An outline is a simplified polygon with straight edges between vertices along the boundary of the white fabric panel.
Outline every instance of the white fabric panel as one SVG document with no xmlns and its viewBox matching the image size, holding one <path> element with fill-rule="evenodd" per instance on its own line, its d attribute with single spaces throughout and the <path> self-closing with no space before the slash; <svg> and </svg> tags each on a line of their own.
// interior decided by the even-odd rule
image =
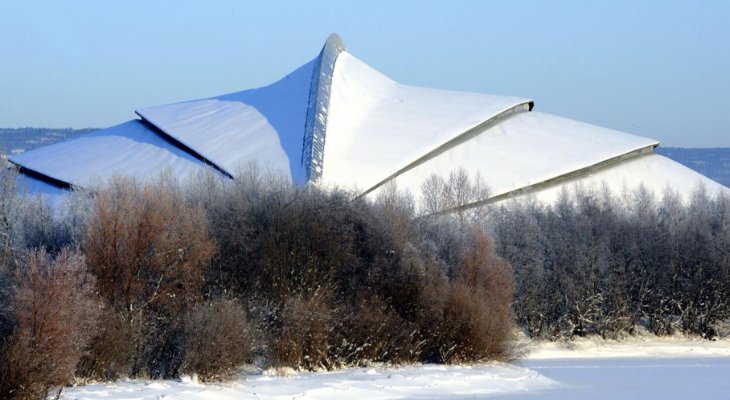
<svg viewBox="0 0 730 400">
<path fill-rule="evenodd" d="M 39 196 L 54 210 L 59 210 L 65 203 L 66 195 L 70 192 L 45 182 L 24 174 L 18 174 L 16 181 L 16 189 L 20 195 Z"/>
<path fill-rule="evenodd" d="M 307 171 L 303 158 L 308 104 L 316 93 L 325 92 L 327 99 L 315 98 L 313 118 L 321 125 L 316 138 L 310 137 L 310 152 L 318 151 L 314 166 L 316 179 L 322 165 L 320 183 L 326 186 L 339 186 L 367 191 L 398 172 L 393 181 L 418 196 L 423 182 L 433 173 L 447 178 L 451 171 L 462 167 L 472 176 L 479 175 L 490 187 L 492 196 L 503 194 L 586 168 L 610 159 L 657 145 L 656 141 L 539 112 L 521 112 L 512 114 L 487 127 L 482 124 L 505 112 L 527 103 L 527 99 L 414 87 L 395 82 L 350 54 L 339 42 L 330 80 L 328 69 L 314 71 L 322 55 L 269 86 L 206 99 L 140 109 L 136 111 L 146 122 L 135 120 L 73 139 L 9 157 L 12 162 L 57 180 L 82 187 L 107 179 L 116 174 L 146 179 L 166 170 L 181 179 L 196 171 L 209 168 L 199 157 L 235 177 L 239 168 L 254 162 L 265 168 L 289 172 L 295 184 L 307 183 Z M 701 181 L 711 190 L 729 190 L 707 178 L 664 157 L 651 154 L 615 164 L 542 190 L 537 195 L 550 201 L 562 187 L 573 182 L 592 184 L 604 181 L 615 190 L 643 183 L 660 192 L 669 184 L 686 195 Z M 31 177 L 24 177 L 28 190 L 56 197 L 63 191 Z M 324 89 L 312 81 L 315 73 L 329 86 Z"/>
<path fill-rule="evenodd" d="M 233 176 L 239 168 L 251 163 L 257 163 L 264 167 L 290 173 L 295 182 L 304 183 L 305 173 L 301 162 L 304 128 L 314 61 L 311 61 L 279 81 L 269 86 L 206 99 L 140 109 L 136 111 L 141 117 Z"/>
<path fill-rule="evenodd" d="M 168 171 L 178 178 L 184 178 L 195 171 L 209 167 L 190 154 L 171 144 L 139 120 L 132 120 L 116 126 L 94 132 L 77 138 L 36 149 L 10 157 L 11 161 L 26 168 L 58 180 L 81 187 L 102 181 L 116 175 L 125 175 L 143 179 L 155 176 L 164 171 Z"/>
<path fill-rule="evenodd" d="M 517 98 L 432 89 L 403 85 L 391 80 L 347 52 L 343 52 L 339 56 L 334 69 L 326 134 L 322 180 L 323 184 L 348 186 L 355 182 L 361 189 L 366 190 L 439 146 L 496 115 L 529 100 Z"/>
<path fill-rule="evenodd" d="M 551 202 L 556 200 L 564 187 L 571 191 L 578 186 L 588 189 L 600 189 L 605 185 L 616 195 L 629 194 L 640 185 L 652 191 L 659 199 L 668 187 L 680 194 L 684 200 L 688 201 L 690 196 L 700 185 L 704 185 L 710 194 L 714 196 L 722 192 L 730 197 L 730 189 L 681 164 L 663 156 L 654 153 L 634 159 L 628 160 L 605 169 L 589 173 L 582 177 L 565 182 L 559 185 L 541 190 L 532 194 L 542 201 Z"/>
<path fill-rule="evenodd" d="M 493 127 L 489 128 L 470 140 L 452 148 L 399 176 L 395 180 L 400 188 L 408 189 L 415 195 L 420 195 L 421 184 L 433 174 L 446 178 L 452 170 L 463 168 L 472 176 L 480 175 L 491 189 L 491 195 L 498 195 L 534 184 L 649 146 L 657 145 L 657 141 L 539 112 L 517 113 Z"/>
</svg>

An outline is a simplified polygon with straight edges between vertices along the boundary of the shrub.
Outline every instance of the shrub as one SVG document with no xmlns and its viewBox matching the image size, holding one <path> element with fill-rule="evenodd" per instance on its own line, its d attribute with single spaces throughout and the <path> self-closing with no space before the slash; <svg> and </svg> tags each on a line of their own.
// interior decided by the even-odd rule
<svg viewBox="0 0 730 400">
<path fill-rule="evenodd" d="M 130 375 L 145 373 L 154 376 L 168 377 L 176 375 L 181 359 L 175 321 L 191 306 L 202 297 L 203 278 L 215 250 L 215 245 L 209 234 L 203 209 L 188 205 L 176 182 L 165 178 L 143 185 L 128 179 L 117 178 L 97 190 L 91 211 L 88 215 L 83 246 L 92 273 L 96 276 L 99 292 L 111 309 L 118 314 L 127 326 L 124 330 L 135 335 L 125 340 L 131 341 L 135 350 Z M 105 342 L 117 336 L 112 333 L 96 340 L 94 349 L 100 351 L 112 345 Z M 91 368 L 98 373 L 103 373 L 99 368 Z M 98 353 L 94 357 L 107 358 Z M 123 348 L 128 344 L 118 343 Z"/>
<path fill-rule="evenodd" d="M 471 246 L 464 257 L 464 268 L 461 274 L 457 276 L 457 282 L 465 282 L 469 287 L 473 288 L 476 299 L 484 303 L 486 311 L 483 315 L 488 316 L 483 338 L 487 340 L 485 350 L 488 358 L 500 358 L 508 356 L 509 348 L 507 344 L 514 326 L 514 318 L 512 304 L 515 283 L 511 264 L 506 260 L 495 253 L 493 242 L 483 230 L 474 229 L 472 233 L 473 239 Z"/>
<path fill-rule="evenodd" d="M 247 319 L 246 313 L 240 303 L 235 300 L 216 300 L 194 306 L 184 318 L 184 351 L 185 355 L 182 364 L 181 373 L 196 374 L 204 381 L 219 380 L 231 378 L 243 363 L 251 360 L 253 353 L 253 330 Z"/>
<path fill-rule="evenodd" d="M 316 293 L 310 297 L 304 297 L 300 295 L 291 296 L 285 303 L 280 315 L 281 320 L 280 325 L 271 331 L 271 363 L 275 366 L 301 367 L 309 370 L 330 369 L 335 365 L 330 353 L 332 327 L 334 323 L 331 306 L 328 302 L 325 294 Z"/>
<path fill-rule="evenodd" d="M 440 301 L 431 298 L 429 309 L 430 320 L 425 318 L 423 330 L 430 334 L 427 341 L 429 348 L 427 360 L 447 363 L 483 361 L 493 359 L 506 359 L 511 357 L 511 344 L 514 319 L 512 308 L 512 300 L 514 288 L 514 278 L 510 264 L 495 253 L 492 241 L 483 230 L 471 227 L 470 232 L 463 234 L 459 247 L 462 251 L 457 264 L 451 267 L 447 283 L 432 284 L 423 293 L 438 293 Z"/>
<path fill-rule="evenodd" d="M 199 186 L 182 187 L 165 177 L 146 185 L 118 177 L 96 190 L 87 208 L 78 196 L 78 208 L 58 220 L 41 204 L 24 221 L 24 242 L 45 247 L 49 251 L 79 239 L 103 302 L 102 325 L 90 339 L 89 350 L 77 364 L 77 374 L 94 379 L 113 379 L 121 377 L 174 377 L 182 373 L 197 374 L 204 380 L 228 379 L 241 364 L 261 355 L 265 364 L 314 370 L 371 362 L 444 362 L 473 361 L 505 356 L 510 326 L 511 280 L 509 266 L 495 255 L 485 233 L 465 231 L 467 215 L 418 217 L 412 196 L 400 194 L 394 184 L 385 186 L 374 203 L 346 192 L 312 187 L 302 188 L 266 181 L 270 176 L 253 171 L 230 183 L 203 176 Z M 464 172 L 452 174 L 448 185 L 453 201 L 464 202 L 482 186 L 470 184 Z M 254 332 L 262 332 L 260 343 L 253 344 Z M 238 300 L 210 300 L 232 296 Z"/>
<path fill-rule="evenodd" d="M 97 192 L 91 214 L 87 221 L 87 233 L 82 245 L 92 273 L 97 277 L 100 293 L 128 322 L 138 318 L 148 309 L 169 311 L 183 307 L 198 297 L 204 271 L 209 265 L 215 246 L 209 235 L 206 221 L 202 209 L 187 206 L 175 183 L 163 180 L 144 185 L 125 179 L 116 179 Z"/>
<path fill-rule="evenodd" d="M 338 190 L 324 191 L 314 187 L 299 189 L 288 186 L 270 186 L 251 175 L 249 184 L 216 185 L 206 180 L 207 196 L 195 196 L 197 202 L 205 205 L 219 248 L 208 289 L 212 293 L 232 292 L 251 308 L 260 308 L 253 316 L 266 333 L 268 362 L 274 365 L 310 369 L 330 369 L 340 365 L 370 361 L 382 362 L 443 361 L 441 348 L 444 340 L 452 340 L 456 337 L 444 335 L 447 301 L 462 267 L 471 236 L 465 229 L 464 216 L 417 217 L 413 197 L 399 192 L 394 184 L 383 186 L 375 203 Z M 507 339 L 494 326 L 506 325 L 502 332 L 508 332 L 512 325 L 500 313 L 493 322 L 491 312 L 502 312 L 491 303 L 493 294 L 510 307 L 511 291 L 498 291 L 480 280 L 480 284 L 460 281 L 459 286 L 469 288 L 462 296 L 477 305 L 469 316 L 485 321 L 474 335 L 487 332 L 498 343 L 505 344 Z M 450 184 L 458 198 L 465 201 L 467 183 L 463 174 L 454 173 Z M 492 252 L 485 256 L 480 279 L 499 278 L 489 272 L 498 259 Z M 479 359 L 502 355 L 495 346 L 477 353 Z M 483 341 L 469 346 L 491 346 L 491 342 Z M 464 360 L 473 354 L 464 352 Z"/>
<path fill-rule="evenodd" d="M 26 197 L 23 202 L 23 206 L 18 217 L 16 239 L 20 248 L 42 248 L 51 254 L 55 254 L 65 247 L 74 247 L 78 246 L 83 236 L 84 220 L 90 204 L 88 194 L 81 190 L 67 194 L 62 204 L 54 206 L 46 202 L 42 196 Z"/>
<path fill-rule="evenodd" d="M 416 361 L 420 352 L 420 344 L 418 340 L 418 325 L 405 320 L 389 305 L 377 296 L 355 300 L 354 304 L 338 310 L 335 326 L 337 336 L 332 340 L 334 356 L 339 365 L 364 365 L 374 362 L 402 363 Z"/>
<path fill-rule="evenodd" d="M 8 167 L 6 160 L 0 159 L 0 269 L 7 274 L 12 274 L 15 266 L 15 260 L 17 253 L 17 241 L 16 234 L 18 222 L 22 213 L 23 197 L 18 195 L 16 186 L 17 174 L 16 170 Z"/>
<path fill-rule="evenodd" d="M 81 359 L 77 368 L 78 376 L 94 380 L 112 380 L 131 375 L 135 355 L 137 350 L 133 339 L 142 335 L 137 331 L 139 325 L 133 326 L 122 319 L 121 315 L 112 308 L 107 306 L 103 309 L 99 318 L 99 325 L 96 335 L 90 340 L 89 349 Z"/>
<path fill-rule="evenodd" d="M 3 345 L 0 356 L 0 395 L 4 398 L 45 398 L 52 387 L 64 385 L 72 381 L 75 368 L 94 330 L 100 304 L 94 296 L 94 279 L 87 273 L 83 256 L 64 248 L 54 260 L 42 250 L 30 253 L 21 267 L 18 279 L 19 285 L 13 299 L 14 325 L 11 336 Z"/>
</svg>

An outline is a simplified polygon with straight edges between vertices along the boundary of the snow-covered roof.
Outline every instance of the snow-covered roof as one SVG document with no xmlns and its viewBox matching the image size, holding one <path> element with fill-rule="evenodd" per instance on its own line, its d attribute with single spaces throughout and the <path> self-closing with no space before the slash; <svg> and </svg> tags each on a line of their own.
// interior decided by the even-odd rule
<svg viewBox="0 0 730 400">
<path fill-rule="evenodd" d="M 166 140 L 143 121 L 133 120 L 66 141 L 42 147 L 23 153 L 9 157 L 10 161 L 37 174 L 71 185 L 83 187 L 111 177 L 115 175 L 126 175 L 143 179 L 166 171 L 183 178 L 203 168 L 208 168 L 204 162 Z"/>
<path fill-rule="evenodd" d="M 605 186 L 614 194 L 621 195 L 641 185 L 658 196 L 662 194 L 665 190 L 670 189 L 685 196 L 691 193 L 701 185 L 711 193 L 723 192 L 730 195 L 730 190 L 722 185 L 681 164 L 661 155 L 654 153 L 649 153 L 644 156 L 636 157 L 602 168 L 588 170 L 584 173 L 566 180 L 559 185 L 553 185 L 535 190 L 532 194 L 544 201 L 550 202 L 556 200 L 564 187 L 570 190 L 576 187 L 581 187 L 587 189 L 601 189 Z"/>
<path fill-rule="evenodd" d="M 483 130 L 467 142 L 455 146 L 409 170 L 394 179 L 398 186 L 418 195 L 422 183 L 435 173 L 449 174 L 452 170 L 463 169 L 471 176 L 478 175 L 490 186 L 490 196 L 497 196 L 564 176 L 644 149 L 649 152 L 657 145 L 657 141 L 539 112 L 524 112 L 512 116 L 498 124 Z"/>
<path fill-rule="evenodd" d="M 517 109 L 529 109 L 531 101 L 527 99 L 424 88 L 400 84 L 388 78 L 349 53 L 342 53 L 339 58 L 334 70 L 322 179 L 329 184 L 349 185 L 355 182 L 365 191 L 388 180 L 402 169 L 428 157 L 435 151 L 490 121 L 501 114 Z"/>
<path fill-rule="evenodd" d="M 304 128 L 311 80 L 315 61 L 310 61 L 279 81 L 266 87 L 233 93 L 213 98 L 139 109 L 135 112 L 145 120 L 232 176 L 243 165 L 254 162 L 276 169 L 289 170 L 294 180 L 303 183 L 307 177 L 301 161 L 303 141 L 302 133 Z"/>
<path fill-rule="evenodd" d="M 26 174 L 19 174 L 16 180 L 17 189 L 20 193 L 42 198 L 50 207 L 57 208 L 63 204 L 67 191 L 45 181 Z"/>
<path fill-rule="evenodd" d="M 445 176 L 460 167 L 473 175 L 479 175 L 491 188 L 490 197 L 475 200 L 480 204 L 532 192 L 549 199 L 555 191 L 569 183 L 607 180 L 611 185 L 644 183 L 662 190 L 667 182 L 684 192 L 701 181 L 709 189 L 728 190 L 722 186 L 652 152 L 657 141 L 533 111 L 533 102 L 529 99 L 417 87 L 395 82 L 351 54 L 337 35 L 331 35 L 317 57 L 271 85 L 211 98 L 137 109 L 138 119 L 63 142 L 9 157 L 41 192 L 50 190 L 45 185 L 82 187 L 119 173 L 145 179 L 166 171 L 183 178 L 206 168 L 234 180 L 240 168 L 252 163 L 287 173 L 295 183 L 355 187 L 362 194 L 376 195 L 384 183 L 393 181 L 417 195 L 423 182 L 432 174 Z"/>
</svg>

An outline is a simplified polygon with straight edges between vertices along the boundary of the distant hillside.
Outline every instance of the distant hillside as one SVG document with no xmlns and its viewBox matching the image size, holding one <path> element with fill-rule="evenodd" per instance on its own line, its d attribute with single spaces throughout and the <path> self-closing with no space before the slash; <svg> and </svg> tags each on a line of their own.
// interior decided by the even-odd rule
<svg viewBox="0 0 730 400">
<path fill-rule="evenodd" d="M 730 188 L 730 148 L 688 148 L 658 147 L 655 152 L 668 157 Z M 96 130 L 96 128 L 78 129 L 63 128 L 59 129 L 39 128 L 0 128 L 0 154 L 11 154 L 20 153 L 31 149 L 58 142 Z"/>
<path fill-rule="evenodd" d="M 683 148 L 663 147 L 659 146 L 655 151 L 660 154 L 670 158 L 730 188 L 730 148 Z"/>
<path fill-rule="evenodd" d="M 23 152 L 38 147 L 58 142 L 86 133 L 96 130 L 96 128 L 77 129 L 63 128 L 59 129 L 39 128 L 0 128 L 0 154 L 14 154 Z"/>
</svg>

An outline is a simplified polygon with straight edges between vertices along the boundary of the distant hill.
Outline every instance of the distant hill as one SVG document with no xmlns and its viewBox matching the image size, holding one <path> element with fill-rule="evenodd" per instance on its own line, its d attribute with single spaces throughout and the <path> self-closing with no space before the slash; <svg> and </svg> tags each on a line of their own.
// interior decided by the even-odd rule
<svg viewBox="0 0 730 400">
<path fill-rule="evenodd" d="M 686 148 L 664 147 L 659 146 L 655 151 L 659 154 L 666 156 L 730 188 L 730 148 Z M 97 128 L 76 129 L 64 128 L 59 129 L 41 128 L 0 128 L 0 154 L 15 154 L 46 145 L 58 142 L 97 130 Z"/>
<path fill-rule="evenodd" d="M 686 148 L 660 147 L 655 148 L 656 153 L 663 155 L 692 169 L 730 188 L 730 148 Z"/>
<path fill-rule="evenodd" d="M 97 130 L 96 128 L 77 129 L 63 128 L 59 129 L 39 128 L 0 128 L 0 154 L 15 154 L 46 145 L 58 142 Z"/>
</svg>

